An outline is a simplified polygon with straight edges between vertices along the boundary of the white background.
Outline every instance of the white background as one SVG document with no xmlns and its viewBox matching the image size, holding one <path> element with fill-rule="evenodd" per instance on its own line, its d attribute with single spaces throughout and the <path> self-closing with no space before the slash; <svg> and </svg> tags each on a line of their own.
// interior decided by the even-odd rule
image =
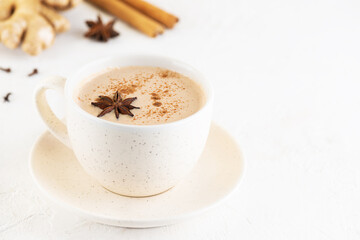
<svg viewBox="0 0 360 240">
<path fill-rule="evenodd" d="M 185 239 L 360 239 L 360 108 L 360 1 L 356 0 L 243 0 L 235 1 L 195 0 L 177 1 L 153 0 L 152 2 L 180 16 L 180 22 L 174 29 L 155 39 L 148 38 L 119 21 L 116 25 L 122 36 L 104 44 L 91 41 L 81 36 L 87 30 L 83 20 L 94 19 L 99 11 L 86 3 L 65 14 L 73 25 L 70 31 L 57 37 L 54 46 L 37 57 L 26 56 L 21 50 L 11 51 L 0 45 L 0 66 L 13 68 L 12 74 L 0 73 L 0 96 L 12 91 L 11 103 L 0 103 L 0 239 Z M 213 81 L 216 91 L 214 119 L 235 137 L 244 151 L 247 159 L 247 174 L 239 190 L 221 206 L 199 217 L 183 223 L 166 227 L 140 230 L 119 228 L 102 225 L 75 216 L 71 213 L 60 211 L 41 197 L 30 177 L 27 165 L 30 150 L 36 139 L 46 128 L 35 111 L 33 100 L 33 90 L 42 77 L 57 74 L 67 76 L 83 64 L 100 57 L 134 52 L 157 53 L 172 56 L 194 65 Z M 41 73 L 31 78 L 25 76 L 36 66 Z M 60 113 L 61 104 L 54 103 Z M 102 15 L 108 20 L 108 15 Z"/>
</svg>

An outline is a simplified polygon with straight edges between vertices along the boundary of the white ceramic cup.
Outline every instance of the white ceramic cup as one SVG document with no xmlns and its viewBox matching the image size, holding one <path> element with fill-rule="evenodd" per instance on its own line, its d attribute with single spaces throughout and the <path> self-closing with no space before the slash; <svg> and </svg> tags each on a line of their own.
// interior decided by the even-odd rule
<svg viewBox="0 0 360 240">
<path fill-rule="evenodd" d="M 173 187 L 188 174 L 196 164 L 204 148 L 210 127 L 213 101 L 213 94 L 211 84 L 197 70 L 182 62 L 167 57 L 131 55 L 127 56 L 106 58 L 86 65 L 67 79 L 60 77 L 51 77 L 42 82 L 37 89 L 35 96 L 37 108 L 43 120 L 52 134 L 63 143 L 72 149 L 80 163 L 87 173 L 93 177 L 103 186 L 111 191 L 123 195 L 136 197 L 149 196 L 161 193 Z M 184 74 L 200 84 L 206 97 L 206 101 L 203 107 L 193 115 L 175 122 L 157 125 L 132 125 L 120 124 L 104 120 L 88 113 L 79 107 L 74 100 L 74 93 L 80 81 L 107 68 L 120 66 L 153 66 L 165 68 Z M 45 93 L 48 89 L 64 91 L 66 115 L 65 114 L 66 124 L 56 117 L 47 103 Z"/>
</svg>

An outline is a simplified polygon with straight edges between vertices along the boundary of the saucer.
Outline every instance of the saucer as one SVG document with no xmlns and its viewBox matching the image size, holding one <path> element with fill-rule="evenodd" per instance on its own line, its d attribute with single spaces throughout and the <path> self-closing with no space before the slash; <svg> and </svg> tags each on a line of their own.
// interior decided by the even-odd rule
<svg viewBox="0 0 360 240">
<path fill-rule="evenodd" d="M 155 196 L 142 198 L 133 198 L 121 196 L 105 189 L 84 172 L 71 150 L 54 138 L 48 131 L 42 134 L 35 144 L 30 157 L 30 167 L 33 178 L 40 189 L 49 199 L 75 213 L 100 223 L 123 227 L 140 228 L 154 227 L 173 224 L 202 213 L 218 204 L 232 193 L 237 187 L 242 177 L 244 168 L 244 160 L 241 152 L 235 141 L 225 130 L 213 123 L 205 149 L 197 165 L 190 175 L 180 183 L 168 191 Z"/>
</svg>

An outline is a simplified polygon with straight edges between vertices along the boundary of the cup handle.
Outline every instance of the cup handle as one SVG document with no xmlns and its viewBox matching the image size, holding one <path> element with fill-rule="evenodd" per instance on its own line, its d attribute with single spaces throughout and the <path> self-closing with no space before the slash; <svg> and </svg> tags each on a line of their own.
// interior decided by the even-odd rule
<svg viewBox="0 0 360 240">
<path fill-rule="evenodd" d="M 57 76 L 53 76 L 55 77 L 50 77 L 42 81 L 38 87 L 35 92 L 35 99 L 36 107 L 42 119 L 46 125 L 49 131 L 60 141 L 67 146 L 71 148 L 70 142 L 66 125 L 58 118 L 56 116 L 51 109 L 46 98 L 46 94 L 45 94 L 47 90 L 54 90 L 58 92 L 63 94 L 64 90 L 64 87 L 66 80 L 65 78 Z"/>
</svg>

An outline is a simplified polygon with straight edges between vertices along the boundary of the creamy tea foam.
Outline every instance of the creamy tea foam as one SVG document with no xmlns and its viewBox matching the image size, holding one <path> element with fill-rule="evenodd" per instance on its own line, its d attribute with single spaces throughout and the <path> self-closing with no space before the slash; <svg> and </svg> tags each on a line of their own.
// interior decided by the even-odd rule
<svg viewBox="0 0 360 240">
<path fill-rule="evenodd" d="M 98 107 L 94 106 L 90 103 L 97 100 L 99 96 L 108 96 L 113 99 L 114 94 L 118 91 L 123 99 L 136 97 L 138 98 L 130 104 L 140 108 L 130 110 L 134 117 L 127 115 L 121 114 L 117 120 L 114 111 L 108 113 L 100 118 L 117 123 L 139 125 L 152 125 L 173 122 L 187 117 L 198 111 L 205 104 L 205 96 L 200 86 L 193 80 L 179 73 L 158 67 L 136 66 L 129 67 L 113 68 L 109 69 L 105 72 L 100 73 L 82 82 L 78 88 L 78 90 L 75 94 L 75 99 L 78 105 L 87 112 L 97 117 L 103 111 Z"/>
</svg>

